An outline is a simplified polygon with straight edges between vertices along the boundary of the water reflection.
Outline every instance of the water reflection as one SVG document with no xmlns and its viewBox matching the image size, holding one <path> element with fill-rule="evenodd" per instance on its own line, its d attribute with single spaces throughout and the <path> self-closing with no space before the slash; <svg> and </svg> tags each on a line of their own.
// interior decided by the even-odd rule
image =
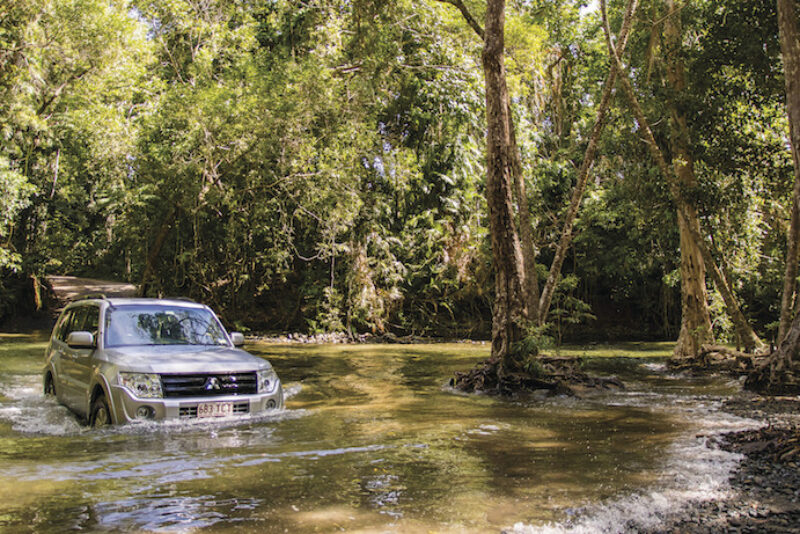
<svg viewBox="0 0 800 534">
<path fill-rule="evenodd" d="M 254 523 L 246 518 L 237 516 L 251 512 L 257 508 L 261 502 L 258 498 L 240 499 L 236 498 L 220 499 L 211 494 L 197 497 L 166 494 L 149 494 L 133 498 L 128 498 L 110 502 L 101 502 L 93 506 L 88 516 L 93 518 L 96 526 L 105 530 L 135 530 L 169 532 L 173 531 L 182 532 L 208 527 L 224 521 L 240 522 Z"/>
<path fill-rule="evenodd" d="M 450 375 L 486 356 L 487 347 L 465 345 L 431 346 L 254 346 L 252 351 L 270 359 L 287 385 L 287 410 L 257 418 L 201 422 L 142 423 L 95 431 L 81 426 L 69 412 L 41 396 L 39 375 L 44 345 L 26 338 L 0 338 L 0 530 L 50 532 L 76 528 L 89 530 L 240 532 L 308 532 L 340 530 L 374 532 L 483 532 L 517 525 L 522 532 L 566 519 L 578 508 L 580 521 L 599 516 L 636 495 L 659 493 L 665 501 L 684 498 L 674 493 L 699 484 L 697 480 L 677 480 L 669 488 L 661 483 L 690 458 L 697 461 L 701 445 L 692 441 L 721 397 L 738 386 L 722 380 L 696 380 L 667 374 L 659 359 L 608 358 L 588 363 L 597 373 L 623 373 L 631 386 L 628 391 L 608 393 L 588 399 L 533 399 L 508 402 L 487 397 L 455 395 L 442 386 Z M 697 474 L 714 462 L 727 465 L 718 458 L 692 467 Z M 708 481 L 725 478 L 706 469 Z"/>
</svg>

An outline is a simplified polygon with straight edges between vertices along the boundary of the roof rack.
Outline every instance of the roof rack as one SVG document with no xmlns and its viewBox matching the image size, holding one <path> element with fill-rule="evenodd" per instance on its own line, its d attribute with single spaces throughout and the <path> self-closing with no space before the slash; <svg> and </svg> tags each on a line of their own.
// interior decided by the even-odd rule
<svg viewBox="0 0 800 534">
<path fill-rule="evenodd" d="M 88 293 L 75 297 L 72 301 L 77 301 L 93 299 L 98 299 L 103 300 L 107 298 L 105 294 L 100 292 L 95 292 L 93 293 Z"/>
<path fill-rule="evenodd" d="M 188 302 L 195 303 L 197 302 L 193 299 L 189 297 L 181 296 L 177 296 L 179 297 L 170 297 L 167 299 L 172 300 L 184 301 Z"/>
</svg>

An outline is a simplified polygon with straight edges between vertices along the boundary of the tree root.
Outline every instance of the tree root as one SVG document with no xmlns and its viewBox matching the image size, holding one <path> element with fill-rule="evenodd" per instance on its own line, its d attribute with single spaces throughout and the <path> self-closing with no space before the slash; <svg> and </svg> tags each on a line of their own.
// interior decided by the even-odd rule
<svg viewBox="0 0 800 534">
<path fill-rule="evenodd" d="M 799 334 L 793 343 L 783 343 L 780 348 L 772 352 L 745 353 L 717 345 L 703 345 L 699 354 L 691 358 L 674 358 L 668 361 L 669 367 L 674 370 L 698 373 L 719 372 L 737 377 L 746 376 L 745 388 L 764 395 L 800 395 L 800 362 L 796 362 L 794 358 L 795 347 L 800 339 Z"/>
<path fill-rule="evenodd" d="M 671 369 L 679 371 L 688 371 L 700 373 L 713 372 L 719 372 L 737 376 L 745 375 L 755 369 L 758 361 L 767 355 L 766 353 L 747 353 L 738 351 L 719 345 L 703 345 L 698 355 L 690 358 L 672 358 L 668 361 L 668 365 Z"/>
<path fill-rule="evenodd" d="M 785 354 L 779 349 L 761 361 L 748 375 L 744 386 L 749 390 L 765 395 L 800 395 L 800 362 L 796 362 Z"/>
<path fill-rule="evenodd" d="M 470 393 L 477 392 L 508 397 L 514 397 L 521 394 L 544 390 L 550 395 L 580 396 L 580 394 L 593 389 L 624 389 L 624 384 L 615 377 L 592 377 L 580 370 L 581 362 L 579 358 L 571 358 L 540 356 L 533 360 L 534 364 L 526 369 L 519 367 L 511 370 L 503 369 L 497 359 L 486 360 L 467 372 L 456 372 L 455 377 L 450 379 L 450 385 L 456 389 Z"/>
</svg>

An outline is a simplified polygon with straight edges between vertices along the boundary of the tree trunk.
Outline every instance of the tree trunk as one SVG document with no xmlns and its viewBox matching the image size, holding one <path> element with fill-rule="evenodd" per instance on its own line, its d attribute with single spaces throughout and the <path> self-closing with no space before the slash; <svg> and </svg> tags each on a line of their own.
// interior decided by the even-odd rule
<svg viewBox="0 0 800 534">
<path fill-rule="evenodd" d="M 170 209 L 162 222 L 153 244 L 148 254 L 139 289 L 138 295 L 143 297 L 147 295 L 150 283 L 156 264 L 173 222 L 177 214 L 177 209 L 173 205 Z"/>
<path fill-rule="evenodd" d="M 785 78 L 786 94 L 786 103 L 790 132 L 790 144 L 793 158 L 795 179 L 792 198 L 791 221 L 787 241 L 787 253 L 778 337 L 778 343 L 782 342 L 791 322 L 792 308 L 792 300 L 795 294 L 798 265 L 798 252 L 800 237 L 800 33 L 798 32 L 797 17 L 793 0 L 777 0 L 779 31 Z"/>
<path fill-rule="evenodd" d="M 788 237 L 786 268 L 779 329 L 779 348 L 768 357 L 746 380 L 746 388 L 770 394 L 800 394 L 800 330 L 800 314 L 796 315 L 789 328 L 792 310 L 791 300 L 795 290 L 798 265 L 798 242 L 800 231 L 800 214 L 798 214 L 800 199 L 800 33 L 798 29 L 794 0 L 777 0 L 778 21 L 786 87 L 786 101 L 790 132 L 790 142 L 794 164 L 795 182 L 793 191 L 791 224 Z"/>
<path fill-rule="evenodd" d="M 752 351 L 763 344 L 745 318 L 727 281 L 717 265 L 702 235 L 688 222 L 692 218 L 686 213 L 690 205 L 684 197 L 674 171 L 667 163 L 653 135 L 652 131 L 639 103 L 627 73 L 615 52 L 610 39 L 610 29 L 608 25 L 605 0 L 600 0 L 607 45 L 620 74 L 619 79 L 628 100 L 638 126 L 642 133 L 644 141 L 665 179 L 678 209 L 679 218 L 684 219 L 688 231 L 701 254 L 706 265 L 710 269 L 712 278 L 722 295 L 728 313 L 741 340 L 748 351 Z"/>
<path fill-rule="evenodd" d="M 745 383 L 745 388 L 762 393 L 776 395 L 795 395 L 800 394 L 800 360 L 797 356 L 800 349 L 800 315 L 797 315 L 778 349 L 765 359 L 748 377 Z"/>
<path fill-rule="evenodd" d="M 597 110 L 595 122 L 573 192 L 560 237 L 548 277 L 537 305 L 538 311 L 535 316 L 531 312 L 531 319 L 536 321 L 540 326 L 546 322 L 552 299 L 561 271 L 562 266 L 573 237 L 572 231 L 588 181 L 589 175 L 595 159 L 597 146 L 601 134 L 604 128 L 606 116 L 617 75 L 617 67 L 612 58 L 609 73 L 605 82 L 600 103 Z M 624 51 L 635 11 L 639 0 L 629 0 L 625 15 L 616 46 L 617 55 L 621 55 Z"/>
<path fill-rule="evenodd" d="M 711 323 L 706 288 L 706 270 L 702 252 L 692 235 L 701 233 L 696 211 L 690 206 L 684 206 L 685 217 L 679 214 L 678 221 L 680 240 L 681 263 L 680 267 L 681 277 L 681 324 L 680 333 L 673 354 L 673 358 L 681 359 L 694 357 L 698 355 L 702 345 L 712 341 Z"/>
<path fill-rule="evenodd" d="M 539 294 L 538 277 L 536 269 L 536 252 L 533 237 L 533 231 L 520 152 L 517 143 L 510 101 L 510 96 L 507 92 L 507 107 L 508 129 L 510 137 L 513 175 L 514 191 L 517 201 L 517 210 L 519 221 L 519 233 L 523 263 L 523 271 L 524 279 L 523 288 L 529 321 L 538 322 L 538 310 Z"/>
<path fill-rule="evenodd" d="M 493 316 L 491 356 L 499 362 L 498 374 L 502 374 L 513 365 L 514 344 L 522 338 L 527 317 L 524 294 L 524 270 L 521 247 L 515 221 L 513 194 L 513 158 L 506 76 L 504 65 L 504 0 L 489 0 L 486 13 L 485 42 L 482 57 L 485 77 L 487 125 L 487 167 L 486 190 L 492 251 L 496 280 Z"/>
<path fill-rule="evenodd" d="M 684 216 L 678 218 L 681 259 L 681 295 L 682 313 L 680 334 L 673 354 L 674 358 L 691 358 L 697 356 L 702 345 L 713 341 L 706 285 L 706 269 L 702 254 L 692 235 L 700 235 L 700 225 L 696 209 L 687 203 L 683 208 Z M 682 32 L 679 7 L 674 0 L 666 0 L 667 14 L 664 24 L 664 37 L 667 80 L 673 96 L 669 100 L 672 165 L 681 191 L 692 190 L 698 186 L 694 171 L 693 158 L 690 148 L 690 137 L 686 118 L 676 101 L 686 91 L 685 70 L 680 54 L 682 46 Z"/>
</svg>

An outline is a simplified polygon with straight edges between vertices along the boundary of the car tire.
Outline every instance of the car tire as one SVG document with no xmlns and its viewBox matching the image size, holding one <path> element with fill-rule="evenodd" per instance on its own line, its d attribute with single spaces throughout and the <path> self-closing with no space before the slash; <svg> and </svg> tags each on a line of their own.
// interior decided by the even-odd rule
<svg viewBox="0 0 800 534">
<path fill-rule="evenodd" d="M 43 392 L 45 396 L 56 396 L 55 383 L 52 374 L 48 372 L 44 379 L 44 383 Z"/>
<path fill-rule="evenodd" d="M 89 425 L 94 428 L 98 428 L 112 424 L 111 415 L 108 403 L 104 395 L 101 394 L 96 398 L 92 404 L 89 420 Z"/>
</svg>

